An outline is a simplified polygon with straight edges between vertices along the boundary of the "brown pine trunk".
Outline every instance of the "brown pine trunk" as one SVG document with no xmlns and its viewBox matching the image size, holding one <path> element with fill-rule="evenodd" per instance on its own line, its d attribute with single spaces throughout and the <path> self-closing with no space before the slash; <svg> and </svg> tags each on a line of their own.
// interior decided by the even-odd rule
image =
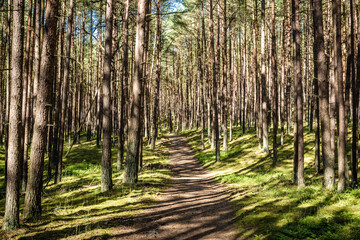
<svg viewBox="0 0 360 240">
<path fill-rule="evenodd" d="M 261 0 L 261 22 L 262 20 L 261 27 L 261 77 L 262 99 L 262 130 L 263 146 L 263 150 L 267 155 L 269 152 L 268 129 L 268 106 L 267 93 L 266 72 L 266 66 L 265 45 L 265 39 L 266 35 L 265 30 L 265 0 Z"/>
<path fill-rule="evenodd" d="M 24 150 L 23 161 L 22 159 L 23 165 L 23 170 L 21 186 L 23 191 L 27 190 L 26 189 L 27 178 L 28 170 L 27 152 L 28 150 L 28 141 L 24 139 L 28 137 L 28 133 L 25 137 L 25 132 L 29 132 L 25 130 L 26 123 L 27 115 L 26 117 L 27 112 L 27 108 L 30 103 L 28 100 L 28 87 L 29 75 L 31 75 L 30 68 L 31 43 L 32 37 L 31 23 L 32 19 L 32 0 L 29 1 L 28 13 L 27 26 L 26 43 L 24 61 L 24 71 L 22 100 L 22 128 L 24 129 L 24 133 L 22 136 L 21 144 Z"/>
<path fill-rule="evenodd" d="M 125 141 L 124 132 L 124 127 L 126 123 L 125 114 L 126 101 L 127 93 L 128 72 L 128 54 L 129 46 L 128 48 L 129 34 L 129 8 L 130 0 L 124 0 L 124 4 L 123 29 L 123 42 L 122 63 L 121 80 L 120 84 L 121 88 L 121 104 L 119 104 L 121 108 L 119 109 L 120 113 L 119 125 L 118 145 L 117 166 L 117 170 L 123 169 L 122 168 L 124 157 L 124 139 Z"/>
<path fill-rule="evenodd" d="M 319 42 L 320 39 L 317 39 L 317 35 L 316 31 L 318 27 L 317 24 L 317 12 L 315 12 L 315 7 L 314 0 L 311 0 L 311 7 L 313 10 L 313 26 L 314 32 L 313 30 L 314 42 L 313 50 L 314 60 L 314 72 L 313 85 L 314 89 L 315 107 L 315 121 L 316 125 L 315 134 L 315 167 L 316 173 L 320 173 L 321 169 L 320 147 L 320 116 L 319 95 L 319 64 L 317 58 L 319 54 Z"/>
<path fill-rule="evenodd" d="M 143 64 L 144 45 L 145 39 L 145 34 L 144 27 L 146 16 L 146 10 L 147 0 L 138 0 L 138 10 L 136 32 L 135 60 L 134 69 L 135 73 L 131 88 L 132 96 L 132 100 L 130 110 L 128 133 L 128 143 L 123 183 L 130 184 L 134 184 L 137 179 L 137 171 L 140 139 L 142 136 L 140 123 L 140 119 L 142 88 Z"/>
<path fill-rule="evenodd" d="M 26 219 L 40 217 L 41 215 L 41 199 L 43 183 L 44 156 L 46 151 L 47 135 L 47 127 L 49 107 L 48 106 L 51 101 L 51 94 L 52 82 L 54 78 L 54 60 L 56 54 L 57 32 L 58 8 L 60 1 L 56 0 L 48 0 L 46 10 L 46 22 L 44 34 L 42 50 L 40 75 L 38 85 L 38 94 L 36 102 L 36 109 L 33 138 L 31 148 L 29 174 L 29 180 L 27 184 L 27 189 L 25 198 L 24 217 Z"/>
<path fill-rule="evenodd" d="M 346 165 L 346 121 L 345 106 L 343 88 L 343 72 L 342 61 L 341 38 L 341 0 L 332 0 L 333 14 L 334 38 L 334 45 L 335 59 L 334 57 L 335 65 L 335 78 L 337 82 L 338 88 L 337 96 L 338 104 L 338 172 L 339 176 L 338 189 L 337 187 L 338 192 L 343 192 L 346 188 L 345 163 Z"/>
<path fill-rule="evenodd" d="M 101 190 L 102 192 L 110 190 L 112 187 L 112 164 L 111 151 L 112 143 L 111 145 L 112 123 L 111 94 L 111 64 L 112 60 L 113 20 L 113 0 L 106 0 L 106 15 L 105 46 L 104 67 L 102 89 L 102 101 L 103 105 L 102 118 L 103 142 L 102 153 L 101 168 Z"/>
<path fill-rule="evenodd" d="M 160 8 L 160 4 L 158 1 L 156 4 L 157 11 L 157 15 L 156 20 L 157 30 L 156 35 L 157 33 L 156 42 L 157 53 L 156 72 L 156 76 L 154 93 L 153 114 L 152 128 L 151 147 L 153 149 L 155 149 L 155 145 L 157 137 L 158 130 L 159 100 L 160 88 L 161 66 L 161 23 Z"/>
<path fill-rule="evenodd" d="M 67 105 L 68 107 L 68 96 L 70 68 L 70 59 L 72 42 L 73 22 L 73 17 L 75 8 L 75 4 L 76 4 L 74 0 L 70 0 L 70 4 L 68 20 L 68 26 L 66 36 L 66 50 L 64 64 L 64 72 L 63 85 L 61 95 L 62 93 L 62 98 L 60 115 L 61 115 L 59 126 L 59 147 L 57 163 L 55 167 L 55 183 L 61 182 L 62 172 L 62 164 L 63 152 L 65 133 L 65 126 L 66 114 L 68 110 Z"/>
<path fill-rule="evenodd" d="M 223 120 L 222 118 L 223 138 L 223 151 L 227 151 L 228 149 L 228 137 L 227 128 L 228 116 L 227 103 L 228 105 L 227 96 L 227 68 L 228 70 L 227 61 L 227 28 L 228 30 L 227 23 L 227 5 L 226 0 L 222 0 L 223 14 L 223 20 L 222 24 L 223 28 L 222 30 L 223 35 L 222 40 L 222 78 L 223 82 L 222 91 L 222 102 L 223 100 L 222 108 L 223 106 L 222 112 Z M 245 3 L 246 5 L 246 0 Z"/>
<path fill-rule="evenodd" d="M 212 0 L 210 0 L 209 3 L 210 18 L 209 19 L 209 27 L 210 35 L 209 33 L 210 49 L 210 55 L 209 59 L 210 59 L 212 66 L 212 80 L 213 84 L 212 88 L 213 88 L 212 94 L 213 100 L 212 98 L 213 112 L 213 129 L 214 143 L 215 149 L 216 161 L 220 161 L 220 156 L 219 135 L 218 116 L 217 95 L 217 76 L 215 55 L 214 36 L 213 10 Z"/>
<path fill-rule="evenodd" d="M 277 141 L 278 119 L 278 94 L 277 73 L 277 65 L 276 38 L 276 26 L 275 5 L 275 0 L 272 0 L 271 4 L 272 16 L 272 51 L 271 55 L 272 67 L 272 75 L 273 87 L 272 85 L 273 91 L 273 116 L 272 114 L 273 122 L 273 166 L 275 166 L 277 162 Z"/>
<path fill-rule="evenodd" d="M 301 52 L 300 45 L 301 47 L 300 26 L 300 19 L 299 0 L 292 0 L 293 10 L 293 20 L 294 42 L 294 71 L 295 93 L 295 98 L 296 104 L 295 111 L 296 131 L 294 131 L 297 145 L 297 154 L 294 164 L 297 164 L 297 184 L 298 188 L 302 188 L 305 186 L 304 177 L 304 150 L 303 127 L 303 89 L 301 69 Z"/>
<path fill-rule="evenodd" d="M 22 128 L 21 119 L 22 84 L 23 74 L 23 50 L 24 32 L 23 28 L 24 20 L 24 0 L 13 0 L 13 20 L 12 25 L 13 29 L 12 33 L 11 54 L 11 76 L 10 97 L 11 99 L 9 107 L 9 127 L 8 142 L 7 165 L 6 171 L 7 171 L 6 193 L 5 210 L 5 214 L 2 228 L 5 230 L 10 230 L 18 228 L 20 227 L 19 218 L 19 211 L 20 183 L 22 171 L 23 148 L 21 146 L 21 136 L 23 132 Z"/>
<path fill-rule="evenodd" d="M 256 104 L 255 108 L 257 121 L 257 136 L 259 144 L 259 149 L 261 149 L 262 133 L 261 108 L 261 98 L 259 77 L 258 70 L 258 50 L 257 46 L 258 40 L 258 15 L 257 11 L 258 7 L 258 1 L 254 0 L 255 9 L 254 10 L 254 62 L 254 73 L 255 81 L 256 87 L 255 85 Z"/>
<path fill-rule="evenodd" d="M 352 145 L 352 181 L 354 185 L 358 182 L 357 178 L 358 170 L 358 132 L 359 100 L 360 75 L 360 41 L 358 41 L 358 47 L 357 62 L 356 67 L 357 71 L 356 80 L 355 77 L 355 44 L 354 27 L 355 23 L 354 18 L 354 11 L 352 8 L 351 13 L 352 15 L 351 20 L 352 24 L 351 31 L 352 59 L 353 57 L 352 64 L 352 90 L 353 98 L 352 103 L 353 121 L 352 138 L 353 136 Z M 360 36 L 360 25 L 358 22 L 357 30 L 358 40 Z M 351 0 L 351 6 L 353 9 L 353 0 Z"/>
</svg>

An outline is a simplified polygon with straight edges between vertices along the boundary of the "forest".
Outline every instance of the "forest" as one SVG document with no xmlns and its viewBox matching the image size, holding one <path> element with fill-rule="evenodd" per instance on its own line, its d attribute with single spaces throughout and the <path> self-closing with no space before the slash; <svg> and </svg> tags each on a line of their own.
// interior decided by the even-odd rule
<svg viewBox="0 0 360 240">
<path fill-rule="evenodd" d="M 42 0 L 0 0 L 0 226 L 0 239 L 285 239 L 360 239 L 360 195 L 358 165 L 359 148 L 360 30 L 360 0 Z"/>
</svg>

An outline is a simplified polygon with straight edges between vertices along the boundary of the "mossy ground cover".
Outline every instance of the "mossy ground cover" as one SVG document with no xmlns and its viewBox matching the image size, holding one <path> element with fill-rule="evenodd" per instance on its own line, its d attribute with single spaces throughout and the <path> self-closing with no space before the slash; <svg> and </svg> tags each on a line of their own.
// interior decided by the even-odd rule
<svg viewBox="0 0 360 240">
<path fill-rule="evenodd" d="M 272 155 L 266 155 L 258 147 L 258 142 L 254 128 L 243 134 L 236 126 L 233 141 L 229 142 L 229 148 L 227 152 L 221 152 L 221 162 L 215 162 L 214 152 L 207 142 L 205 150 L 201 150 L 201 139 L 200 130 L 191 130 L 183 133 L 192 147 L 197 158 L 207 169 L 213 172 L 218 181 L 226 185 L 231 192 L 231 198 L 236 210 L 236 219 L 239 230 L 239 238 L 244 239 L 350 239 L 360 239 L 360 188 L 352 188 L 341 194 L 335 191 L 323 190 L 322 185 L 322 174 L 315 174 L 314 157 L 314 134 L 305 131 L 304 135 L 305 145 L 305 172 L 306 188 L 299 190 L 292 184 L 293 154 L 293 138 L 292 134 L 285 136 L 284 145 L 278 147 L 278 163 L 276 167 L 272 167 Z M 270 149 L 272 151 L 272 137 L 270 133 Z"/>
<path fill-rule="evenodd" d="M 64 162 L 63 181 L 55 186 L 52 181 L 46 186 L 43 195 L 43 217 L 37 221 L 29 222 L 22 222 L 22 228 L 13 232 L 0 231 L 0 239 L 98 239 L 105 239 L 111 236 L 114 229 L 127 224 L 131 225 L 131 216 L 145 208 L 157 199 L 159 194 L 170 180 L 169 157 L 166 139 L 161 139 L 158 144 L 156 150 L 152 150 L 147 147 L 144 148 L 144 167 L 139 176 L 139 183 L 131 187 L 121 184 L 123 170 L 116 172 L 116 147 L 113 148 L 113 190 L 101 194 L 100 187 L 100 177 L 101 169 L 100 165 L 102 149 L 96 147 L 96 141 L 86 142 L 84 137 L 80 144 L 74 146 L 68 157 Z M 0 147 L 0 181 L 4 183 L 4 149 Z M 5 196 L 5 187 L 1 186 L 0 215 L 4 216 Z M 24 193 L 21 194 L 21 213 L 23 207 Z M 47 172 L 45 171 L 44 175 L 45 185 Z"/>
</svg>

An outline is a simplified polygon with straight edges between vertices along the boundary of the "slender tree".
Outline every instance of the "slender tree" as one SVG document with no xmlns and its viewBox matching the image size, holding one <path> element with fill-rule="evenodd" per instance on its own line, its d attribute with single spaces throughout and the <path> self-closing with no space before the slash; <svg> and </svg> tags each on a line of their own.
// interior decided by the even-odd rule
<svg viewBox="0 0 360 240">
<path fill-rule="evenodd" d="M 219 131 L 218 116 L 217 95 L 217 76 L 216 65 L 215 54 L 214 33 L 213 12 L 213 5 L 212 0 L 210 0 L 209 3 L 209 10 L 210 14 L 209 19 L 209 27 L 210 35 L 209 33 L 210 49 L 210 56 L 209 60 L 212 63 L 208 65 L 213 67 L 212 68 L 212 82 L 213 84 L 212 89 L 213 89 L 212 96 L 213 100 L 212 98 L 213 104 L 212 102 L 213 110 L 213 125 L 214 133 L 213 131 L 215 149 L 216 161 L 220 161 Z"/>
<path fill-rule="evenodd" d="M 19 219 L 19 207 L 20 187 L 20 183 L 22 172 L 22 167 L 23 151 L 21 151 L 21 137 L 22 133 L 21 112 L 22 90 L 23 72 L 23 52 L 24 32 L 23 28 L 24 22 L 24 0 L 12 0 L 13 7 L 12 33 L 11 50 L 11 77 L 10 96 L 11 100 L 9 106 L 9 127 L 7 153 L 7 164 L 6 169 L 7 173 L 6 190 L 5 213 L 3 223 L 3 230 L 10 230 L 19 228 L 20 224 Z"/>
<path fill-rule="evenodd" d="M 111 98 L 111 69 L 112 55 L 113 13 L 113 0 L 106 0 L 106 17 L 105 45 L 104 68 L 102 90 L 103 113 L 102 114 L 103 139 L 102 158 L 101 164 L 102 168 L 101 173 L 101 191 L 109 191 L 112 187 L 112 165 L 111 148 L 112 144 L 111 140 L 112 128 L 112 121 Z"/>
<path fill-rule="evenodd" d="M 121 81 L 120 85 L 121 89 L 121 104 L 119 104 L 120 108 L 119 130 L 118 141 L 117 169 L 118 170 L 122 169 L 124 154 L 124 130 L 126 122 L 125 115 L 127 88 L 124 87 L 127 86 L 129 70 L 128 72 L 128 65 L 129 37 L 129 10 L 130 0 L 124 0 L 124 5 L 123 28 L 123 41 L 122 62 Z"/>
<path fill-rule="evenodd" d="M 271 14 L 272 22 L 272 38 L 271 42 L 272 46 L 271 60 L 272 68 L 273 93 L 273 146 L 273 166 L 275 166 L 277 162 L 277 142 L 278 120 L 278 95 L 277 74 L 277 62 L 276 41 L 276 21 L 275 4 L 275 0 L 271 0 L 271 6 L 272 16 Z"/>
<path fill-rule="evenodd" d="M 139 147 L 140 139 L 142 136 L 140 129 L 140 111 L 141 103 L 142 87 L 143 65 L 144 44 L 145 40 L 145 34 L 144 27 L 146 15 L 145 16 L 146 9 L 146 5 L 148 0 L 138 0 L 138 10 L 136 30 L 136 38 L 134 70 L 134 76 L 131 88 L 132 100 L 130 108 L 130 113 L 128 127 L 128 139 L 126 160 L 125 165 L 125 169 L 123 179 L 123 183 L 130 184 L 134 184 L 137 180 L 137 171 L 139 151 Z"/>
<path fill-rule="evenodd" d="M 70 4 L 66 37 L 66 50 L 64 62 L 64 69 L 63 84 L 61 94 L 61 116 L 59 126 L 59 145 L 58 156 L 55 168 L 55 183 L 61 182 L 62 172 L 62 167 L 63 149 L 65 134 L 65 124 L 68 101 L 68 96 L 70 69 L 70 59 L 72 43 L 73 25 L 75 7 L 76 1 L 74 0 L 70 0 Z"/>
<path fill-rule="evenodd" d="M 57 33 L 58 9 L 60 2 L 59 0 L 47 0 L 46 11 L 46 24 L 44 30 L 44 34 L 41 57 L 42 58 L 38 88 L 38 95 L 36 101 L 36 110 L 34 126 L 34 131 L 32 141 L 30 157 L 29 177 L 25 199 L 24 216 L 25 219 L 33 218 L 41 216 L 41 198 L 43 186 L 44 155 L 46 151 L 47 135 L 47 127 L 49 107 L 51 104 L 51 89 L 53 85 L 54 73 L 54 63 L 56 53 Z"/>
<path fill-rule="evenodd" d="M 295 148 L 296 154 L 295 152 L 296 160 L 293 164 L 297 164 L 297 185 L 299 189 L 305 186 L 304 177 L 304 150 L 303 127 L 303 87 L 301 69 L 301 52 L 300 45 L 301 47 L 300 26 L 300 17 L 299 0 L 292 0 L 293 12 L 293 21 L 294 43 L 294 71 L 295 93 L 295 98 L 296 104 L 295 113 L 296 129 L 294 133 L 296 139 L 295 141 L 297 144 L 297 148 Z"/>
<path fill-rule="evenodd" d="M 261 3 L 261 78 L 262 100 L 262 130 L 263 136 L 262 134 L 263 142 L 263 149 L 265 153 L 269 153 L 268 128 L 268 109 L 267 94 L 266 73 L 266 66 L 265 45 L 266 38 L 265 27 L 265 21 L 266 23 L 265 14 L 265 0 L 262 0 Z"/>
<path fill-rule="evenodd" d="M 156 22 L 157 27 L 155 28 L 157 29 L 156 34 L 157 35 L 156 40 L 156 46 L 157 52 L 156 59 L 156 76 L 154 93 L 153 114 L 152 130 L 151 147 L 153 149 L 155 149 L 155 145 L 157 137 L 158 131 L 158 119 L 159 99 L 160 89 L 161 67 L 161 24 L 160 7 L 160 3 L 161 2 L 157 1 L 156 6 L 157 11 Z"/>
<path fill-rule="evenodd" d="M 346 188 L 345 164 L 346 160 L 346 125 L 345 106 L 343 88 L 343 73 L 342 60 L 341 37 L 341 0 L 332 0 L 333 14 L 334 36 L 334 45 L 335 59 L 334 57 L 335 65 L 335 77 L 337 82 L 338 90 L 337 94 L 338 106 L 338 163 L 339 181 L 337 190 L 342 193 Z"/>
</svg>

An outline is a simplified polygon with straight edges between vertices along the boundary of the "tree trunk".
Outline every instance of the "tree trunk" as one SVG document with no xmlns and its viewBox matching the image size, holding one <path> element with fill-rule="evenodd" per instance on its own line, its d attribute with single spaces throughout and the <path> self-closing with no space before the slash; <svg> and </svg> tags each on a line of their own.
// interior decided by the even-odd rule
<svg viewBox="0 0 360 240">
<path fill-rule="evenodd" d="M 136 32 L 135 60 L 135 67 L 134 65 L 135 74 L 133 79 L 131 88 L 132 96 L 132 100 L 130 110 L 129 122 L 128 127 L 128 143 L 124 175 L 123 179 L 123 183 L 128 184 L 134 184 L 137 179 L 137 172 L 139 147 L 140 139 L 142 136 L 140 123 L 140 119 L 142 87 L 143 65 L 144 44 L 145 40 L 145 34 L 144 27 L 146 16 L 146 10 L 147 0 L 138 0 L 138 10 Z"/>
<path fill-rule="evenodd" d="M 120 126 L 118 138 L 118 145 L 117 166 L 117 170 L 120 170 L 122 168 L 124 156 L 124 127 L 126 123 L 125 114 L 126 101 L 127 93 L 127 88 L 128 76 L 128 54 L 129 46 L 128 48 L 129 34 L 129 8 L 130 0 L 124 0 L 124 4 L 123 29 L 123 47 L 122 58 L 121 85 L 121 97 L 120 120 Z"/>
<path fill-rule="evenodd" d="M 338 104 L 338 172 L 339 176 L 338 189 L 337 187 L 338 192 L 343 192 L 346 188 L 345 166 L 346 162 L 346 122 L 345 106 L 343 88 L 343 72 L 342 61 L 341 38 L 341 0 L 332 0 L 333 14 L 334 38 L 334 45 L 335 59 L 334 57 L 335 65 L 335 78 L 337 82 L 338 88 L 337 96 Z"/>
<path fill-rule="evenodd" d="M 295 159 L 294 164 L 298 163 L 297 164 L 297 184 L 298 188 L 302 188 L 305 186 L 304 177 L 304 150 L 303 127 L 303 89 L 301 69 L 301 52 L 300 45 L 301 47 L 300 26 L 300 19 L 299 0 L 292 0 L 293 10 L 293 20 L 294 42 L 294 71 L 295 93 L 295 98 L 296 104 L 295 113 L 296 127 L 295 136 L 297 144 L 297 159 Z"/>
<path fill-rule="evenodd" d="M 261 21 L 262 19 L 261 28 L 261 77 L 262 99 L 262 124 L 263 150 L 267 155 L 269 152 L 268 129 L 268 111 L 267 94 L 266 73 L 266 68 L 265 64 L 266 59 L 265 52 L 265 39 L 266 35 L 265 30 L 265 0 L 261 0 Z"/>
<path fill-rule="evenodd" d="M 36 109 L 33 138 L 31 148 L 29 174 L 29 180 L 27 184 L 27 189 L 25 198 L 24 217 L 26 219 L 40 217 L 41 215 L 41 199 L 43 183 L 44 156 L 46 151 L 47 135 L 47 127 L 49 107 L 51 103 L 51 89 L 53 85 L 54 73 L 54 60 L 56 54 L 57 32 L 58 8 L 60 1 L 56 0 L 48 0 L 46 10 L 46 22 L 42 50 L 40 75 L 38 87 L 38 94 L 36 102 Z"/>
<path fill-rule="evenodd" d="M 62 164 L 63 152 L 65 133 L 65 125 L 66 115 L 68 108 L 67 109 L 68 101 L 68 96 L 70 68 L 70 59 L 72 42 L 73 22 L 73 18 L 75 7 L 75 0 L 70 0 L 70 4 L 68 20 L 68 26 L 66 36 L 66 50 L 64 64 L 64 72 L 63 85 L 61 94 L 62 98 L 60 115 L 61 115 L 59 126 L 59 148 L 57 162 L 55 168 L 55 183 L 59 183 L 61 181 L 62 173 Z"/>
<path fill-rule="evenodd" d="M 228 105 L 227 96 L 227 56 L 228 58 L 227 51 L 227 28 L 228 30 L 227 23 L 227 5 L 226 0 L 222 0 L 223 14 L 223 21 L 222 23 L 223 27 L 222 32 L 223 30 L 222 47 L 222 78 L 223 82 L 222 97 L 223 104 L 222 105 L 223 107 L 222 112 L 223 118 L 222 122 L 223 134 L 223 151 L 227 151 L 228 147 L 228 137 L 227 128 L 228 116 L 227 103 Z M 246 5 L 246 0 L 245 3 Z"/>
<path fill-rule="evenodd" d="M 13 0 L 13 20 L 12 25 L 13 29 L 12 33 L 11 52 L 11 76 L 10 97 L 11 99 L 9 107 L 9 127 L 8 142 L 7 165 L 6 171 L 7 171 L 6 191 L 5 212 L 3 226 L 3 230 L 12 230 L 20 227 L 19 218 L 19 199 L 20 183 L 22 171 L 22 167 L 23 151 L 21 151 L 21 136 L 23 132 L 22 128 L 21 117 L 22 86 L 23 72 L 23 50 L 24 32 L 23 28 L 24 20 L 24 0 Z"/>
<path fill-rule="evenodd" d="M 211 62 L 212 66 L 212 70 L 213 90 L 212 94 L 213 100 L 212 98 L 213 104 L 213 129 L 214 141 L 215 149 L 216 161 L 220 161 L 220 156 L 219 135 L 218 117 L 217 100 L 217 76 L 216 65 L 215 54 L 214 37 L 214 33 L 213 12 L 213 5 L 212 0 L 210 0 L 209 3 L 210 18 L 209 19 L 209 27 L 210 35 L 209 33 L 210 49 L 210 56 L 209 58 Z"/>
<path fill-rule="evenodd" d="M 352 18 L 351 22 L 352 22 L 351 34 L 352 54 L 353 59 L 352 66 L 352 92 L 353 96 L 352 105 L 353 117 L 353 121 L 352 138 L 353 136 L 352 145 L 352 181 L 354 185 L 358 182 L 357 178 L 358 170 L 358 121 L 359 112 L 358 114 L 359 108 L 359 98 L 360 76 L 360 41 L 358 41 L 358 47 L 357 62 L 356 67 L 357 71 L 356 80 L 355 77 L 355 54 L 354 27 L 355 23 L 353 13 L 354 15 L 354 10 L 351 10 Z M 358 22 L 358 29 L 357 29 L 358 40 L 360 36 L 360 25 Z M 351 5 L 353 9 L 353 0 L 351 0 Z"/>
<path fill-rule="evenodd" d="M 102 192 L 110 190 L 112 187 L 112 162 L 111 151 L 112 143 L 111 145 L 112 123 L 111 94 L 111 64 L 112 60 L 113 20 L 113 0 L 106 0 L 106 19 L 105 42 L 104 71 L 103 73 L 102 96 L 103 107 L 102 120 L 103 140 L 102 155 L 101 168 L 102 166 L 101 175 L 101 190 Z"/>
<path fill-rule="evenodd" d="M 277 75 L 277 63 L 276 42 L 276 26 L 275 5 L 275 0 L 272 0 L 271 4 L 272 14 L 272 52 L 271 56 L 272 64 L 272 75 L 273 87 L 272 85 L 273 91 L 273 166 L 275 166 L 277 162 L 277 141 L 278 119 L 278 96 Z"/>
<path fill-rule="evenodd" d="M 156 42 L 157 53 L 156 72 L 156 76 L 154 93 L 153 116 L 152 128 L 151 147 L 153 149 L 155 149 L 155 145 L 157 137 L 158 130 L 159 100 L 160 88 L 161 66 L 161 23 L 160 8 L 160 4 L 158 1 L 156 4 L 157 11 L 157 15 L 156 20 L 157 30 L 156 35 L 157 33 Z"/>
</svg>

